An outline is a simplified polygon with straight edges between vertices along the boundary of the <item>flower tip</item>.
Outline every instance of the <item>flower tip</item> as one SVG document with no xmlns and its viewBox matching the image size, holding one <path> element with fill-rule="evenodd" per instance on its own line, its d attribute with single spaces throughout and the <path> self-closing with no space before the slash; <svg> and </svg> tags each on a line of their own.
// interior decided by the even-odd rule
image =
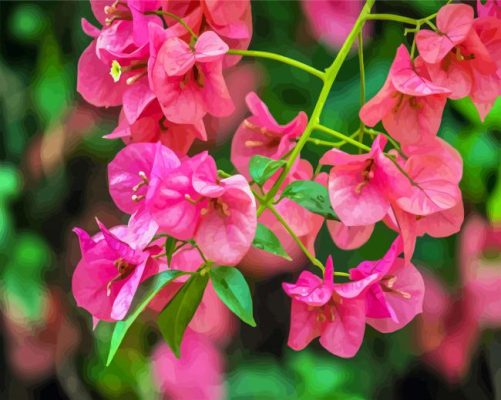
<svg viewBox="0 0 501 400">
<path fill-rule="evenodd" d="M 114 82 L 117 83 L 120 79 L 122 73 L 122 69 L 121 66 L 117 60 L 113 60 L 110 70 L 110 74 L 112 77 Z"/>
</svg>

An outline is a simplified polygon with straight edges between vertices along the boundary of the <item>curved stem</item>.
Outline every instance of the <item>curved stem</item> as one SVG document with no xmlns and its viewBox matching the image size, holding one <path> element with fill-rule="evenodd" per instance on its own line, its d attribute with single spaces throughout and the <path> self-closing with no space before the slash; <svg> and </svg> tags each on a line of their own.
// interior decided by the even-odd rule
<svg viewBox="0 0 501 400">
<path fill-rule="evenodd" d="M 355 140 L 350 137 L 332 129 L 324 126 L 320 124 L 316 124 L 318 125 L 315 125 L 314 129 L 325 133 L 337 138 L 341 139 L 361 149 L 366 151 L 370 151 L 370 147 L 366 146 L 366 145 Z"/>
<path fill-rule="evenodd" d="M 284 63 L 309 73 L 317 77 L 324 81 L 325 73 L 304 63 L 298 61 L 281 55 L 269 52 L 263 51 L 250 50 L 230 49 L 227 54 L 246 56 L 269 59 Z"/>
<path fill-rule="evenodd" d="M 293 230 L 283 218 L 277 210 L 271 205 L 269 205 L 268 208 L 271 212 L 282 225 L 298 245 L 306 256 L 310 261 L 314 265 L 324 271 L 325 269 L 324 265 L 314 256 L 308 250 L 297 236 Z"/>
<path fill-rule="evenodd" d="M 277 180 L 265 197 L 265 203 L 261 204 L 257 212 L 258 216 L 262 214 L 280 188 L 296 159 L 307 142 L 316 125 L 319 123 L 320 117 L 332 86 L 358 34 L 362 28 L 371 9 L 376 0 L 367 0 L 361 12 L 352 29 L 338 53 L 332 64 L 326 69 L 323 86 L 311 116 L 305 129 L 297 144 L 293 149 L 285 167 Z M 348 138 L 347 142 L 355 141 L 347 136 L 343 135 L 343 139 Z"/>
<path fill-rule="evenodd" d="M 184 20 L 184 19 L 171 12 L 160 10 L 156 11 L 147 11 L 143 14 L 147 15 L 151 15 L 166 16 L 170 17 L 174 19 L 179 23 L 189 32 L 192 37 L 192 39 L 197 39 L 198 37 L 194 31 L 192 29 Z"/>
</svg>

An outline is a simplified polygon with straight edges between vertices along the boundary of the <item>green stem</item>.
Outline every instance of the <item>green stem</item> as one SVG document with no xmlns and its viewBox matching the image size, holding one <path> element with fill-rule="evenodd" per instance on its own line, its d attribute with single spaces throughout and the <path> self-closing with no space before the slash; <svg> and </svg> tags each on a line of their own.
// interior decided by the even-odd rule
<svg viewBox="0 0 501 400">
<path fill-rule="evenodd" d="M 192 37 L 195 41 L 198 37 L 197 35 L 186 22 L 182 18 L 177 15 L 167 11 L 157 10 L 159 11 L 147 11 L 143 14 L 147 15 L 151 15 L 166 16 L 170 17 L 174 19 L 179 23 L 189 32 Z"/>
<path fill-rule="evenodd" d="M 407 24 L 416 25 L 420 22 L 418 21 L 420 20 L 412 18 L 393 14 L 371 14 L 366 16 L 366 20 L 390 21 L 399 22 Z"/>
<path fill-rule="evenodd" d="M 389 135 L 383 132 L 377 131 L 373 129 L 367 128 L 365 128 L 365 131 L 370 134 L 373 135 L 380 135 L 378 134 L 384 135 L 393 146 L 396 149 L 400 152 L 401 148 L 399 144 Z"/>
<path fill-rule="evenodd" d="M 366 151 L 370 151 L 370 147 L 353 139 L 349 136 L 343 134 L 330 128 L 324 126 L 320 124 L 316 124 L 318 125 L 315 125 L 314 129 L 325 133 L 337 138 L 341 139 L 361 149 Z"/>
<path fill-rule="evenodd" d="M 322 270 L 322 273 L 325 269 L 324 265 L 316 258 L 316 257 L 312 255 L 302 242 L 297 236 L 293 230 L 283 218 L 277 210 L 271 204 L 267 207 L 298 245 L 306 256 L 310 261 L 314 265 Z"/>
<path fill-rule="evenodd" d="M 363 33 L 361 30 L 358 35 L 358 56 L 359 60 L 360 80 L 360 102 L 361 108 L 365 103 L 365 68 L 364 63 L 363 40 Z M 365 131 L 364 129 L 365 127 L 362 121 L 360 121 L 360 128 L 359 130 L 358 141 L 363 144 L 363 140 Z"/>
<path fill-rule="evenodd" d="M 349 273 L 341 272 L 334 272 L 334 275 L 339 276 L 348 277 L 349 279 L 350 275 Z"/>
<path fill-rule="evenodd" d="M 280 188 L 296 159 L 307 142 L 315 127 L 320 122 L 320 117 L 332 86 L 358 34 L 361 30 L 371 9 L 376 0 L 367 0 L 363 8 L 350 33 L 338 53 L 332 64 L 327 68 L 323 79 L 324 83 L 311 116 L 305 129 L 297 144 L 293 149 L 285 167 L 277 180 L 266 196 L 264 204 L 261 204 L 257 212 L 258 216 L 262 214 Z M 346 136 L 349 140 L 353 140 Z"/>
<path fill-rule="evenodd" d="M 331 148 L 335 148 L 343 144 L 344 141 L 341 141 L 336 143 L 323 140 L 315 138 L 310 137 L 307 141 L 315 145 L 322 146 L 326 146 Z"/>
<path fill-rule="evenodd" d="M 269 59 L 284 63 L 309 73 L 317 77 L 322 80 L 324 80 L 325 73 L 304 63 L 298 61 L 281 55 L 269 52 L 263 51 L 250 50 L 230 49 L 227 54 L 246 56 Z"/>
<path fill-rule="evenodd" d="M 414 57 L 416 49 L 416 34 L 414 34 L 411 48 L 410 57 L 412 59 L 414 59 Z M 421 25 L 419 22 L 416 26 L 416 29 L 418 32 L 421 27 Z"/>
</svg>

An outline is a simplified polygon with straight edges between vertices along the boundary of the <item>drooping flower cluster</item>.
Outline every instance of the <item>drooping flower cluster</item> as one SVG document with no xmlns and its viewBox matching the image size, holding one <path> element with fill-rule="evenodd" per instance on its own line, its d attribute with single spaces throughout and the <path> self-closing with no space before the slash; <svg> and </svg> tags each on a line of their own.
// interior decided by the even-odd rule
<svg viewBox="0 0 501 400">
<path fill-rule="evenodd" d="M 239 174 L 232 175 L 218 169 L 209 152 L 187 155 L 195 138 L 206 140 L 204 116 L 221 117 L 231 114 L 234 107 L 223 76 L 223 69 L 235 64 L 249 43 L 252 29 L 249 1 L 96 1 L 91 2 L 96 19 L 104 26 L 100 30 L 83 19 L 82 28 L 93 40 L 79 61 L 78 91 L 95 106 L 122 106 L 118 126 L 107 138 L 122 138 L 126 145 L 108 165 L 109 192 L 116 206 L 131 217 L 127 225 L 108 229 L 98 221 L 100 232 L 93 236 L 76 227 L 83 255 L 73 275 L 73 291 L 78 304 L 98 320 L 119 321 L 128 318 L 138 287 L 150 278 L 177 271 L 146 304 L 176 326 L 159 326 L 173 352 L 182 350 L 188 358 L 177 364 L 159 345 L 154 357 L 159 387 L 176 398 L 175 382 L 185 384 L 182 378 L 172 380 L 164 370 L 185 369 L 198 355 L 180 341 L 186 328 L 189 342 L 211 355 L 213 350 L 198 334 L 213 335 L 223 324 L 216 315 L 223 302 L 244 321 L 253 325 L 251 293 L 236 266 L 259 278 L 300 267 L 306 258 L 323 271 L 323 279 L 304 270 L 295 284 L 284 283 L 283 289 L 293 299 L 289 345 L 299 351 L 317 337 L 328 351 L 342 357 L 353 357 L 361 346 L 366 323 L 384 334 L 404 327 L 422 310 L 425 283 L 411 261 L 418 236 L 446 237 L 459 231 L 464 218 L 460 184 L 463 160 L 453 148 L 437 136 L 446 100 L 470 96 L 483 119 L 501 90 L 499 14 L 493 1 L 480 6 L 477 19 L 468 5 L 446 5 L 437 13 L 437 31 L 421 30 L 414 36 L 419 55 L 415 59 L 403 44 L 398 49 L 383 88 L 360 109 L 361 142 L 321 125 L 319 119 L 326 96 L 321 96 L 310 119 L 303 111 L 287 124 L 280 124 L 257 94 L 251 91 L 245 98 L 251 115 L 240 124 L 232 139 L 231 160 Z M 335 272 L 331 257 L 324 266 L 315 256 L 315 240 L 325 220 L 334 243 L 342 249 L 355 249 L 369 240 L 376 223 L 382 222 L 399 234 L 381 260 L 363 262 L 347 273 Z M 326 142 L 331 148 L 320 159 L 316 169 L 300 155 L 309 138 L 315 144 L 322 140 L 310 137 L 315 128 L 343 139 L 339 143 Z M 297 62 L 285 61 L 323 79 L 325 95 L 335 80 L 338 57 L 325 73 Z M 220 377 L 193 372 L 208 381 L 211 393 L 219 391 Z M 352 28 L 359 34 L 370 8 L 365 6 Z M 354 155 L 338 149 L 350 142 L 366 152 Z M 210 396 L 205 388 L 196 388 L 192 396 Z M 334 284 L 334 275 L 342 275 L 350 281 Z M 381 122 L 387 134 L 369 128 Z M 373 140 L 370 149 L 363 142 L 368 133 Z M 219 354 L 209 356 L 219 364 Z M 357 35 L 349 34 L 350 46 Z M 173 328 L 175 335 L 164 333 Z"/>
<path fill-rule="evenodd" d="M 158 0 L 105 1 L 93 0 L 91 3 L 95 18 L 102 24 L 101 30 L 83 19 L 82 24 L 84 32 L 94 39 L 79 59 L 77 90 L 91 104 L 102 107 L 122 106 L 120 125 L 107 137 L 114 138 L 121 137 L 128 142 L 153 142 L 160 141 L 180 154 L 186 154 L 194 139 L 207 140 L 203 117 L 207 114 L 218 116 L 229 115 L 233 110 L 233 103 L 222 74 L 223 68 L 235 64 L 239 58 L 226 55 L 230 45 L 234 48 L 243 49 L 248 46 L 252 33 L 252 25 L 249 1 L 232 1 L 225 7 L 224 2 L 200 1 L 186 1 L 174 2 Z"/>
</svg>

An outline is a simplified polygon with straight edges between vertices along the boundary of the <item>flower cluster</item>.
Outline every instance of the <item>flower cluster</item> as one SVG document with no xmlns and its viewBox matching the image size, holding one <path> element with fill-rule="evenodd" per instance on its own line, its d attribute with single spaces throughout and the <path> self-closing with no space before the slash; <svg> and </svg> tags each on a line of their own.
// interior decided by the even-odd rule
<svg viewBox="0 0 501 400">
<path fill-rule="evenodd" d="M 83 30 L 94 39 L 79 61 L 78 90 L 86 100 L 97 106 L 122 106 L 118 126 L 107 138 L 122 138 L 126 145 L 108 165 L 109 191 L 116 206 L 131 217 L 127 225 L 108 229 L 98 221 L 100 232 L 92 237 L 76 227 L 83 256 L 73 275 L 73 291 L 78 304 L 91 313 L 95 321 L 133 321 L 132 304 L 141 283 L 157 278 L 155 289 L 143 303 L 159 312 L 158 326 L 173 352 L 179 354 L 183 332 L 189 327 L 188 341 L 192 341 L 197 307 L 214 290 L 229 309 L 253 326 L 251 292 L 236 265 L 258 277 L 303 266 L 305 258 L 322 271 L 324 279 L 304 270 L 295 284 L 283 283 L 283 289 L 293 299 L 289 346 L 301 350 L 317 337 L 328 351 L 342 357 L 352 357 L 361 346 L 366 323 L 384 334 L 402 328 L 422 311 L 424 291 L 423 278 L 411 262 L 417 236 L 445 237 L 458 232 L 464 219 L 460 184 L 463 160 L 451 146 L 437 136 L 446 100 L 470 96 L 483 119 L 501 92 L 500 11 L 495 2 L 479 3 L 478 19 L 469 5 L 451 4 L 441 8 L 432 24 L 433 15 L 420 21 L 394 15 L 393 19 L 416 25 L 411 53 L 403 43 L 398 49 L 383 88 L 360 109 L 360 127 L 353 135 L 345 135 L 319 123 L 330 89 L 357 35 L 362 53 L 362 30 L 366 21 L 392 18 L 389 14 L 370 14 L 374 0 L 367 1 L 331 66 L 322 71 L 274 53 L 247 51 L 252 29 L 249 1 L 95 1 L 91 2 L 96 19 L 104 25 L 100 30 L 84 20 Z M 323 87 L 310 118 L 302 111 L 291 121 L 281 126 L 258 95 L 252 91 L 245 97 L 251 115 L 240 124 L 232 139 L 231 160 L 239 174 L 231 174 L 218 170 L 215 159 L 206 152 L 187 155 L 195 138 L 206 140 L 204 116 L 224 117 L 234 110 L 222 71 L 236 63 L 242 55 L 270 58 L 291 65 L 322 79 Z M 398 235 L 381 260 L 364 262 L 346 272 L 335 272 L 331 257 L 324 266 L 315 256 L 315 239 L 325 221 L 337 247 L 354 250 L 369 240 L 376 223 L 383 222 Z M 315 168 L 300 156 L 306 143 L 329 145 Z M 333 143 L 311 135 L 315 130 L 342 140 Z M 358 155 L 339 149 L 348 144 L 359 147 Z M 386 132 L 370 129 L 381 121 Z M 334 284 L 334 275 L 349 281 Z M 425 23 L 434 30 L 420 29 Z"/>
</svg>

